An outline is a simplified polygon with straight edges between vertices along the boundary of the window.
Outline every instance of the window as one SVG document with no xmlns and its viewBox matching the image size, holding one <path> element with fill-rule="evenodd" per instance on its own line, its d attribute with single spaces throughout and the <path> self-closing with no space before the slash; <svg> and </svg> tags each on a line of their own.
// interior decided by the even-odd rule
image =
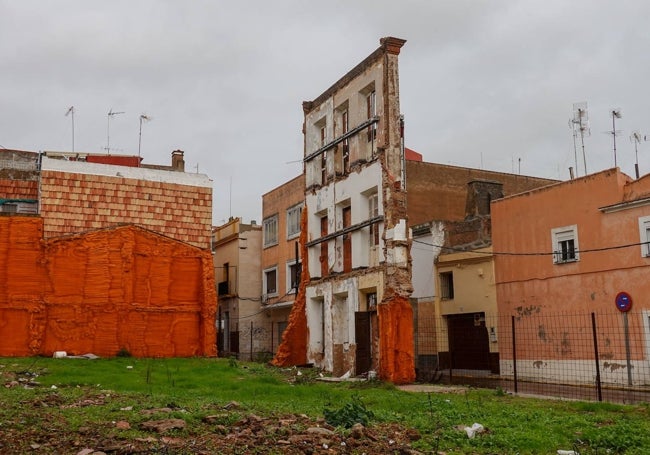
<svg viewBox="0 0 650 455">
<path fill-rule="evenodd" d="M 218 295 L 223 296 L 227 295 L 231 293 L 229 287 L 229 263 L 224 263 L 222 270 L 222 280 L 218 284 Z"/>
<path fill-rule="evenodd" d="M 300 234 L 301 226 L 301 222 L 302 204 L 287 209 L 287 239 L 290 239 L 296 237 Z"/>
<path fill-rule="evenodd" d="M 278 218 L 277 214 L 263 220 L 263 234 L 264 238 L 263 243 L 264 247 L 270 246 L 274 245 L 278 243 Z"/>
<path fill-rule="evenodd" d="M 329 267 L 329 259 L 328 242 L 323 240 L 320 244 L 320 255 L 319 259 L 321 266 L 321 277 L 324 277 L 328 275 Z M 329 217 L 325 216 L 320 218 L 321 228 L 321 237 L 325 237 L 328 232 L 328 218 Z"/>
<path fill-rule="evenodd" d="M 287 288 L 287 294 L 292 293 L 296 293 L 299 286 L 300 280 L 300 276 L 301 266 L 300 262 L 296 262 L 294 261 L 287 264 L 287 274 L 286 272 L 287 280 L 286 284 Z"/>
<path fill-rule="evenodd" d="M 577 226 L 575 225 L 565 227 L 552 229 L 553 255 L 553 262 L 556 264 L 578 261 L 579 259 L 579 255 L 577 231 Z"/>
<path fill-rule="evenodd" d="M 444 272 L 440 274 L 440 283 L 441 287 L 440 292 L 441 299 L 448 300 L 454 299 L 454 289 L 453 276 L 453 272 Z"/>
<path fill-rule="evenodd" d="M 373 89 L 366 97 L 367 118 L 370 119 L 374 118 L 376 115 L 376 94 Z M 367 134 L 367 138 L 368 142 L 374 141 L 376 136 L 377 126 L 376 122 L 368 127 Z"/>
<path fill-rule="evenodd" d="M 325 184 L 327 180 L 327 150 L 322 152 L 321 163 L 321 184 Z M 324 124 L 320 129 L 320 147 L 324 147 L 326 143 L 326 128 Z"/>
<path fill-rule="evenodd" d="M 349 141 L 347 138 L 343 140 L 342 145 L 343 170 L 344 174 L 348 174 L 350 170 L 349 144 Z M 348 111 L 346 110 L 341 113 L 342 136 L 343 135 L 347 134 L 349 130 Z"/>
<path fill-rule="evenodd" d="M 378 198 L 378 193 L 374 193 L 368 196 L 369 214 L 369 219 L 373 219 L 379 215 Z M 370 225 L 370 246 L 379 246 L 379 221 Z"/>
<path fill-rule="evenodd" d="M 639 217 L 640 242 L 641 244 L 641 253 L 643 257 L 650 257 L 650 216 Z"/>
<path fill-rule="evenodd" d="M 366 298 L 367 310 L 371 311 L 372 310 L 376 310 L 377 308 L 377 294 L 373 292 L 374 293 L 368 293 L 366 294 Z"/>
<path fill-rule="evenodd" d="M 277 295 L 277 269 L 278 268 L 275 267 L 264 270 L 263 277 L 263 287 L 265 296 L 273 296 Z"/>
</svg>

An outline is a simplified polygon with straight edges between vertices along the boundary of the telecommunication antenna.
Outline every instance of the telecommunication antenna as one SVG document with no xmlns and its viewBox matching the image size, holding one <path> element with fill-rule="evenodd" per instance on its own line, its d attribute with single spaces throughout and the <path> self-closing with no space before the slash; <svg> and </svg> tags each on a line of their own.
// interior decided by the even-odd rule
<svg viewBox="0 0 650 455">
<path fill-rule="evenodd" d="M 635 171 L 636 177 L 638 180 L 640 176 L 638 158 L 638 144 L 642 141 L 648 140 L 646 135 L 643 135 L 637 130 L 632 133 L 630 140 L 634 143 L 635 151 Z"/>
<path fill-rule="evenodd" d="M 71 115 L 72 125 L 72 152 L 76 151 L 75 150 L 74 140 L 75 136 L 74 131 L 74 106 L 72 106 L 66 111 L 65 116 Z"/>
<path fill-rule="evenodd" d="M 139 134 L 138 153 L 138 157 L 142 156 L 141 155 L 141 141 L 142 127 L 143 121 L 146 122 L 151 120 L 151 117 L 150 117 L 145 114 L 141 114 L 139 117 Z"/>
<path fill-rule="evenodd" d="M 622 118 L 622 114 L 620 108 L 611 109 L 610 113 L 612 117 L 612 129 L 610 132 L 613 138 L 613 143 L 614 163 L 614 167 L 617 167 L 617 163 L 616 140 L 616 136 L 621 132 L 616 130 L 615 125 L 615 120 Z"/>
<path fill-rule="evenodd" d="M 107 144 L 106 148 L 107 154 L 110 154 L 110 121 L 113 116 L 121 114 L 122 114 L 126 113 L 122 111 L 116 112 L 112 111 L 112 107 L 108 112 L 107 117 Z"/>
<path fill-rule="evenodd" d="M 578 164 L 576 146 L 576 137 L 578 133 L 580 135 L 584 167 L 584 174 L 587 174 L 586 156 L 584 140 L 585 136 L 589 137 L 591 133 L 590 131 L 588 114 L 586 102 L 573 103 L 573 118 L 568 122 L 573 131 L 574 143 L 574 156 L 576 168 L 576 174 L 578 170 Z"/>
</svg>

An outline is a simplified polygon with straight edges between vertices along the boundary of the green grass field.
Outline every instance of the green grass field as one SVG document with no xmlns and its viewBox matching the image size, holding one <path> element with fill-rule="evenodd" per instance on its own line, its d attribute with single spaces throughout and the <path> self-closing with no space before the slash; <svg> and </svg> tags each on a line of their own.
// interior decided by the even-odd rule
<svg viewBox="0 0 650 455">
<path fill-rule="evenodd" d="M 0 435 L 16 437 L 29 428 L 51 427 L 52 431 L 76 431 L 89 425 L 98 425 L 122 419 L 126 408 L 144 409 L 172 407 L 172 415 L 193 425 L 233 400 L 239 403 L 239 410 L 224 417 L 224 425 L 231 424 L 245 414 L 254 413 L 261 416 L 306 415 L 314 419 L 338 412 L 340 431 L 362 413 L 369 418 L 368 426 L 393 423 L 418 431 L 422 438 L 413 442 L 412 447 L 425 453 L 465 454 L 555 454 L 558 449 L 575 450 L 581 454 L 650 454 L 650 422 L 647 404 L 634 406 L 572 401 L 543 400 L 510 396 L 499 391 L 467 388 L 458 393 L 415 393 L 402 391 L 392 385 L 379 382 L 353 382 L 333 383 L 317 381 L 318 371 L 311 369 L 278 369 L 260 364 L 239 362 L 226 359 L 138 359 L 125 357 L 99 360 L 33 358 L 0 358 L 0 371 L 4 386 L 0 391 Z M 487 430 L 471 439 L 459 427 L 481 423 Z M 134 429 L 128 433 L 132 438 L 142 436 L 140 430 Z M 36 382 L 32 388 L 24 388 L 28 381 Z M 93 400 L 102 400 L 102 406 L 93 406 Z"/>
</svg>

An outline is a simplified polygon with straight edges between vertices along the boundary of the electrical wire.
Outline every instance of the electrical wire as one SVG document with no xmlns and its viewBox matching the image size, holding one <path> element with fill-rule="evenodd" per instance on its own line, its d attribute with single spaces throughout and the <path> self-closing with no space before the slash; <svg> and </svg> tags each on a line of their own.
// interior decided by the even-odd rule
<svg viewBox="0 0 650 455">
<path fill-rule="evenodd" d="M 468 252 L 470 251 L 475 254 L 479 254 L 499 256 L 546 256 L 559 254 L 556 252 L 486 252 L 473 250 L 469 250 L 457 247 L 450 247 L 439 245 L 417 240 L 413 240 L 413 243 L 417 243 L 444 250 L 456 252 Z M 579 254 L 597 252 L 607 251 L 627 248 L 632 247 L 636 247 L 644 245 L 649 245 L 650 241 L 640 242 L 622 245 L 598 248 L 579 250 L 575 250 L 575 254 Z"/>
</svg>

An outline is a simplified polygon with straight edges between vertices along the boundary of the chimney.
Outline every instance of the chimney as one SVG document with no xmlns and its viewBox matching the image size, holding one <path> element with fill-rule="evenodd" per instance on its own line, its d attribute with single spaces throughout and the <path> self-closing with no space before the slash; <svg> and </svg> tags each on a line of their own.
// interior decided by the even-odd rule
<svg viewBox="0 0 650 455">
<path fill-rule="evenodd" d="M 473 218 L 479 216 L 486 216 L 490 215 L 490 205 L 491 201 L 502 198 L 503 194 L 502 183 L 494 181 L 479 180 L 468 181 L 468 186 L 466 202 L 466 218 Z"/>
<path fill-rule="evenodd" d="M 174 150 L 172 153 L 172 166 L 173 170 L 181 172 L 185 172 L 184 152 L 181 150 Z"/>
</svg>

